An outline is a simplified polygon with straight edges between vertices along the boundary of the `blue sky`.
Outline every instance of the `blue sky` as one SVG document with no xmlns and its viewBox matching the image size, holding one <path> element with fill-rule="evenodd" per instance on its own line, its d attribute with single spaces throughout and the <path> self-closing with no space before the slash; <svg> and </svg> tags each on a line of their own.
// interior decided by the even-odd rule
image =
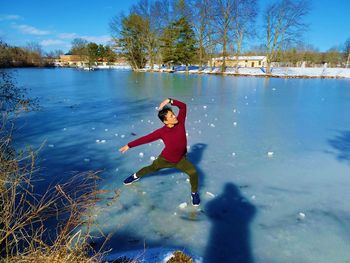
<svg viewBox="0 0 350 263">
<path fill-rule="evenodd" d="M 98 1 L 86 0 L 82 1 L 74 0 L 62 0 L 58 1 L 38 0 L 0 0 L 0 38 L 11 45 L 20 46 L 24 46 L 29 42 L 36 42 L 40 44 L 45 51 L 60 49 L 66 52 L 70 49 L 72 39 L 79 37 L 84 38 L 89 41 L 105 44 L 110 40 L 109 22 L 113 16 L 117 15 L 122 11 L 127 12 L 130 6 L 138 1 L 136 0 L 102 0 Z M 321 51 L 325 51 L 331 47 L 343 45 L 346 39 L 350 38 L 350 0 L 314 0 L 312 3 L 312 10 L 307 19 L 310 28 L 304 36 L 304 42 L 311 44 Z M 260 0 L 261 9 L 268 0 Z"/>
</svg>

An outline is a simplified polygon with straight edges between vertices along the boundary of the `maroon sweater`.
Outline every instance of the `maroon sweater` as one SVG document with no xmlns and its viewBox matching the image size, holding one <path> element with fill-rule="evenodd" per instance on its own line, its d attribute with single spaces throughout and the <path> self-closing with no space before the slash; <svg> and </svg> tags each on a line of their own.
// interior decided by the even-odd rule
<svg viewBox="0 0 350 263">
<path fill-rule="evenodd" d="M 179 162 L 182 158 L 187 152 L 187 142 L 185 126 L 186 110 L 186 104 L 177 100 L 173 100 L 173 104 L 179 108 L 179 113 L 177 117 L 178 122 L 174 127 L 170 128 L 165 125 L 164 126 L 145 136 L 139 138 L 133 141 L 128 143 L 128 145 L 130 148 L 155 141 L 159 139 L 162 139 L 165 145 L 165 147 L 160 155 L 170 162 L 175 163 Z"/>
</svg>

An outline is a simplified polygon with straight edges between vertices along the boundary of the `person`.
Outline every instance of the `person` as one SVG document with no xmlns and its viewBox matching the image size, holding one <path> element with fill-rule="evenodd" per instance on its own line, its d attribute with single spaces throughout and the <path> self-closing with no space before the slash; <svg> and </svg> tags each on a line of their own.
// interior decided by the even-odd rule
<svg viewBox="0 0 350 263">
<path fill-rule="evenodd" d="M 151 133 L 137 139 L 120 148 L 119 150 L 122 154 L 134 147 L 155 141 L 160 139 L 164 142 L 165 146 L 158 158 L 154 160 L 152 164 L 141 169 L 137 172 L 123 180 L 125 185 L 129 185 L 146 175 L 160 170 L 166 168 L 175 168 L 186 173 L 189 177 L 191 186 L 191 197 L 193 206 L 200 206 L 200 197 L 198 191 L 198 176 L 195 166 L 186 158 L 187 150 L 187 142 L 185 125 L 186 113 L 186 104 L 177 100 L 168 98 L 161 102 L 159 106 L 158 118 L 164 123 L 164 126 L 156 130 Z M 179 113 L 177 117 L 171 108 L 166 104 L 170 104 L 179 108 Z"/>
</svg>

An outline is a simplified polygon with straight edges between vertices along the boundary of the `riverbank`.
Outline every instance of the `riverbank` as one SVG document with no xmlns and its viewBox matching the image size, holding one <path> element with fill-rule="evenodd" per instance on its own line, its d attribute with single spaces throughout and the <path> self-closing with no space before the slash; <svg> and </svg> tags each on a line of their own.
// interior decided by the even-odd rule
<svg viewBox="0 0 350 263">
<path fill-rule="evenodd" d="M 287 78 L 350 78 L 350 68 L 310 68 L 288 67 L 276 67 L 272 69 L 270 74 L 266 74 L 265 69 L 263 68 L 239 68 L 237 72 L 235 68 L 227 68 L 225 72 L 221 72 L 221 68 L 214 68 L 211 72 L 209 68 L 205 68 L 201 71 L 196 67 L 190 67 L 187 73 L 184 66 L 180 66 L 170 70 L 165 68 L 157 69 L 152 70 L 149 68 L 138 70 L 140 72 L 160 72 L 164 73 L 197 74 L 208 74 L 230 76 L 247 76 L 264 77 Z"/>
</svg>

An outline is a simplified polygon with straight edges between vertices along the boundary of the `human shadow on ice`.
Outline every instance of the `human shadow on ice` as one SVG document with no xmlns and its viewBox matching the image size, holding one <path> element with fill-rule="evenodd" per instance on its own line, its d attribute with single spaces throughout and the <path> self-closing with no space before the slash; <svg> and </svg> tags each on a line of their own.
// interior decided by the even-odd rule
<svg viewBox="0 0 350 263">
<path fill-rule="evenodd" d="M 345 161 L 349 163 L 350 165 L 350 131 L 342 131 L 338 133 L 338 134 L 335 138 L 331 139 L 328 140 L 328 142 L 336 151 L 337 152 L 332 152 L 336 157 L 337 160 L 341 161 Z"/>
<path fill-rule="evenodd" d="M 223 262 L 228 263 L 253 263 L 254 261 L 251 249 L 250 232 L 250 224 L 255 216 L 256 210 L 255 206 L 242 196 L 237 186 L 231 183 L 226 183 L 223 193 L 207 203 L 205 207 L 205 211 L 212 224 L 210 236 L 206 249 L 204 260 L 205 263 Z"/>
</svg>

